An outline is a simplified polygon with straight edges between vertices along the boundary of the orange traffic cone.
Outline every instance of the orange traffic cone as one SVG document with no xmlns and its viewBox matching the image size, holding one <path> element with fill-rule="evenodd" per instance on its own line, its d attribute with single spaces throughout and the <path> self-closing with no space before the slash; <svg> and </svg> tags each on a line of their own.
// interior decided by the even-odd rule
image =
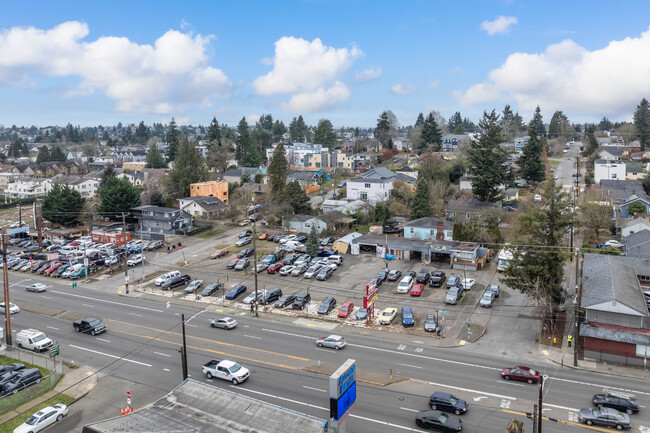
<svg viewBox="0 0 650 433">
<path fill-rule="evenodd" d="M 121 411 L 121 415 L 124 415 L 125 413 L 124 408 L 122 408 Z"/>
</svg>

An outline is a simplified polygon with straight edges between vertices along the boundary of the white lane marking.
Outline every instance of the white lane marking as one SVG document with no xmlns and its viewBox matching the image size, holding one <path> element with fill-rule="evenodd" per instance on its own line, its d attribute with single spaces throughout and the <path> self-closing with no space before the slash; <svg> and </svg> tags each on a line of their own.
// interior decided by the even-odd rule
<svg viewBox="0 0 650 433">
<path fill-rule="evenodd" d="M 507 380 L 496 380 L 501 384 L 507 384 L 509 385 L 522 387 L 527 386 L 524 384 L 514 383 L 514 382 Z"/>
<path fill-rule="evenodd" d="M 56 330 L 60 330 L 60 329 L 55 327 L 49 326 L 47 326 L 45 327 L 51 329 Z"/>
<path fill-rule="evenodd" d="M 184 322 L 187 324 L 193 319 L 203 312 L 205 311 L 203 310 L 201 310 L 199 311 L 193 315 L 188 319 Z"/>
<path fill-rule="evenodd" d="M 286 398 L 278 396 L 260 392 L 245 388 L 241 388 L 234 385 L 229 386 L 238 390 L 238 392 L 244 391 L 268 397 L 274 399 L 286 401 L 300 405 L 309 407 L 329 412 L 330 409 L 314 405 L 307 403 Z M 412 428 L 382 421 L 361 416 L 353 414 L 348 414 L 348 416 L 375 423 L 379 424 L 393 427 L 398 428 L 403 430 L 421 432 L 422 430 Z"/>
<path fill-rule="evenodd" d="M 164 368 L 164 372 L 165 371 L 169 372 L 170 370 L 166 368 Z"/>
<path fill-rule="evenodd" d="M 171 355 L 157 352 L 153 352 L 153 353 L 158 355 L 167 357 L 171 357 Z"/>
<path fill-rule="evenodd" d="M 545 402 L 542 404 L 543 410 L 545 410 L 544 407 L 548 406 L 551 407 L 566 410 L 570 411 L 579 412 L 579 409 L 562 406 L 546 403 Z"/>
<path fill-rule="evenodd" d="M 8 287 L 14 287 L 12 286 L 20 285 L 24 282 L 27 282 L 32 280 L 30 279 L 24 279 L 22 280 L 21 280 L 15 283 L 9 285 L 11 286 Z"/>
<path fill-rule="evenodd" d="M 93 353 L 106 356 L 111 358 L 123 360 L 124 361 L 133 363 L 149 367 L 152 367 L 152 365 L 137 361 L 124 358 L 124 357 L 114 355 L 105 353 L 82 347 L 74 345 L 69 345 L 69 347 L 75 348 L 81 350 L 87 351 Z"/>
<path fill-rule="evenodd" d="M 445 387 L 455 389 L 455 390 L 468 392 L 480 394 L 488 396 L 491 396 L 499 398 L 513 400 L 518 400 L 514 397 L 507 396 L 496 394 L 490 393 L 482 391 L 475 390 L 447 385 L 438 383 L 431 382 L 427 382 L 431 385 Z"/>
<path fill-rule="evenodd" d="M 102 341 L 110 343 L 110 340 L 108 340 L 101 338 L 97 337 L 96 339 Z"/>
<path fill-rule="evenodd" d="M 43 298 L 48 299 L 52 299 L 52 297 L 43 295 L 40 296 Z"/>
<path fill-rule="evenodd" d="M 134 313 L 129 313 L 129 315 L 131 315 L 139 317 L 144 317 L 140 314 Z"/>
<path fill-rule="evenodd" d="M 198 325 L 191 324 L 187 324 L 186 322 L 186 326 L 191 327 L 199 328 L 198 327 Z"/>
<path fill-rule="evenodd" d="M 89 308 L 94 308 L 94 306 L 89 304 L 81 304 L 82 306 L 91 307 Z"/>
<path fill-rule="evenodd" d="M 303 384 L 303 388 L 304 388 L 317 391 L 322 392 L 327 392 L 324 390 L 320 389 L 307 386 L 304 386 Z"/>
<path fill-rule="evenodd" d="M 275 333 L 292 336 L 309 339 L 314 339 L 315 337 L 308 336 L 304 335 L 297 334 L 281 331 L 273 330 L 264 328 L 261 330 L 265 331 Z"/>
<path fill-rule="evenodd" d="M 550 380 L 556 380 L 570 383 L 579 384 L 601 388 L 606 388 L 609 390 L 613 390 L 627 392 L 634 394 L 642 394 L 650 396 L 650 392 L 647 392 L 614 387 L 607 385 L 586 382 L 582 381 L 578 381 L 567 379 L 560 379 L 552 377 L 551 376 Z"/>
<path fill-rule="evenodd" d="M 418 410 L 412 409 L 410 408 L 400 407 L 401 411 L 402 410 L 413 412 L 418 412 Z"/>
<path fill-rule="evenodd" d="M 334 352 L 330 349 L 327 349 L 316 347 L 315 350 L 324 351 L 330 353 Z"/>
<path fill-rule="evenodd" d="M 254 336 L 245 334 L 244 336 L 250 338 L 257 339 L 261 340 L 262 338 L 263 337 Z"/>
<path fill-rule="evenodd" d="M 155 309 L 136 305 L 132 305 L 121 302 L 112 301 L 89 297 L 81 295 L 68 293 L 55 290 L 51 290 L 50 293 L 56 293 L 74 297 L 96 301 L 106 303 L 118 305 L 122 307 L 126 307 L 133 308 L 150 311 L 162 313 L 164 310 Z"/>
<path fill-rule="evenodd" d="M 419 369 L 423 369 L 423 367 L 421 366 L 410 365 L 408 364 L 399 363 L 400 366 L 408 367 L 413 368 Z"/>
</svg>

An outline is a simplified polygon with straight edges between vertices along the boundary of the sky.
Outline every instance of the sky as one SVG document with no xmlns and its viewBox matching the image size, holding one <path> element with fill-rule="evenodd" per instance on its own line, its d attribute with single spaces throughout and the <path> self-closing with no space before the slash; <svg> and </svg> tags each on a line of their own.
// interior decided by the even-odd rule
<svg viewBox="0 0 650 433">
<path fill-rule="evenodd" d="M 631 121 L 635 107 L 643 97 L 650 97 L 650 1 L 541 1 L 497 0 L 458 1 L 408 0 L 196 1 L 36 1 L 20 2 L 0 0 L 0 126 L 78 125 L 83 126 L 168 122 L 173 116 L 179 124 L 208 125 L 213 117 L 234 127 L 243 116 L 253 125 L 263 113 L 288 123 L 301 114 L 309 125 L 328 118 L 336 127 L 374 127 L 381 111 L 392 110 L 401 125 L 413 125 L 418 114 L 436 110 L 447 119 L 457 112 L 477 123 L 485 110 L 501 112 L 507 103 L 529 121 L 538 104 L 547 123 L 556 110 L 562 110 L 572 123 L 597 122 L 605 116 L 613 121 Z"/>
</svg>

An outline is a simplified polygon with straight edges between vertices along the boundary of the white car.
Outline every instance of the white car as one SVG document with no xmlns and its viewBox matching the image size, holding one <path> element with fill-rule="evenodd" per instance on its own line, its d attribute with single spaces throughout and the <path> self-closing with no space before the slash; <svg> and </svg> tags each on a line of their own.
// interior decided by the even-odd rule
<svg viewBox="0 0 650 433">
<path fill-rule="evenodd" d="M 228 329 L 232 329 L 236 327 L 238 322 L 234 319 L 230 317 L 224 317 L 222 318 L 217 318 L 211 321 L 211 327 L 217 328 Z"/>
<path fill-rule="evenodd" d="M 472 288 L 475 284 L 475 279 L 471 278 L 467 278 L 462 281 L 461 282 L 461 286 L 463 289 L 464 290 L 471 290 Z"/>
<path fill-rule="evenodd" d="M 135 266 L 135 265 L 143 263 L 145 260 L 145 256 L 141 254 L 137 254 L 133 256 L 128 260 L 127 261 L 127 265 L 130 266 Z"/>
<path fill-rule="evenodd" d="M 34 414 L 24 423 L 13 430 L 13 433 L 22 433 L 37 432 L 47 427 L 55 422 L 62 420 L 64 416 L 68 414 L 68 409 L 66 405 L 61 403 L 56 405 L 43 408 Z"/>
<path fill-rule="evenodd" d="M 413 285 L 413 278 L 410 276 L 404 276 L 398 285 L 397 290 L 398 293 L 409 293 Z"/>
<path fill-rule="evenodd" d="M 17 228 L 25 225 L 26 223 L 24 221 L 20 221 L 20 222 L 17 221 L 11 224 L 10 223 L 10 228 Z"/>
<path fill-rule="evenodd" d="M 242 301 L 245 304 L 251 304 L 255 298 L 255 293 L 254 291 L 249 294 L 249 295 L 245 297 Z M 257 296 L 258 301 L 264 298 L 266 294 L 266 290 L 258 290 L 258 298 Z"/>
<path fill-rule="evenodd" d="M 120 261 L 119 260 L 118 256 L 114 255 L 113 255 L 106 257 L 104 261 L 105 265 L 109 265 L 116 264 Z"/>
<path fill-rule="evenodd" d="M 292 241 L 297 238 L 297 235 L 288 235 L 288 236 L 281 239 L 279 243 L 282 245 L 285 245 L 287 242 Z"/>
<path fill-rule="evenodd" d="M 605 246 L 617 248 L 623 248 L 624 246 L 625 245 L 620 242 L 615 240 L 609 240 L 603 245 Z"/>
<path fill-rule="evenodd" d="M 264 263 L 259 263 L 253 271 L 253 272 L 258 273 L 265 271 L 268 267 L 268 264 Z"/>
<path fill-rule="evenodd" d="M 10 314 L 15 314 L 19 312 L 20 310 L 20 308 L 15 304 L 10 302 L 9 304 L 9 308 Z M 0 313 L 4 314 L 5 312 L 5 302 L 1 302 L 3 303 L 0 303 Z"/>
<path fill-rule="evenodd" d="M 279 270 L 280 275 L 285 276 L 289 275 L 290 273 L 297 267 L 292 265 L 288 265 L 286 266 L 282 266 L 284 267 Z"/>
</svg>

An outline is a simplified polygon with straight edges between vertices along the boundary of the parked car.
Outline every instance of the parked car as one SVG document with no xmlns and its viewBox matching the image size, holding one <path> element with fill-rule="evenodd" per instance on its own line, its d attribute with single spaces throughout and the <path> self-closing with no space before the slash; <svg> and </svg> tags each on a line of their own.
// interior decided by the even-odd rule
<svg viewBox="0 0 650 433">
<path fill-rule="evenodd" d="M 308 305 L 311 300 L 311 297 L 308 291 L 304 290 L 297 294 L 292 305 L 292 309 L 298 309 L 302 310 Z"/>
<path fill-rule="evenodd" d="M 476 282 L 476 280 L 472 278 L 467 278 L 461 281 L 461 287 L 464 289 L 462 290 L 468 291 L 472 289 Z"/>
<path fill-rule="evenodd" d="M 149 242 L 146 248 L 147 250 L 152 251 L 156 249 L 162 248 L 164 245 L 164 241 L 160 240 L 154 240 Z M 227 254 L 227 249 L 226 252 Z"/>
<path fill-rule="evenodd" d="M 404 276 L 400 282 L 397 287 L 397 293 L 409 293 L 412 287 L 414 282 L 412 278 L 408 276 Z"/>
<path fill-rule="evenodd" d="M 453 305 L 458 304 L 463 295 L 464 292 L 462 288 L 458 287 L 453 287 L 448 290 L 446 295 L 445 298 L 445 303 Z"/>
<path fill-rule="evenodd" d="M 253 290 L 250 294 L 245 297 L 242 301 L 242 303 L 246 304 L 250 304 L 254 302 L 255 298 L 255 293 Z M 265 296 L 266 290 L 258 290 L 257 295 L 257 300 L 258 302 Z"/>
<path fill-rule="evenodd" d="M 429 281 L 430 277 L 430 273 L 428 268 L 422 268 L 418 274 L 416 278 L 416 282 L 421 284 L 425 284 Z"/>
<path fill-rule="evenodd" d="M 492 307 L 494 300 L 494 292 L 490 291 L 491 290 L 486 290 L 482 296 L 479 302 L 480 307 L 488 308 Z"/>
<path fill-rule="evenodd" d="M 235 328 L 237 325 L 237 321 L 234 319 L 230 317 L 225 317 L 221 318 L 217 318 L 211 321 L 211 327 L 216 328 L 220 328 L 229 330 Z"/>
<path fill-rule="evenodd" d="M 143 263 L 145 260 L 145 256 L 141 254 L 136 254 L 128 260 L 127 261 L 127 265 L 130 266 L 134 266 Z"/>
<path fill-rule="evenodd" d="M 522 366 L 517 366 L 510 368 L 506 368 L 502 370 L 501 375 L 503 379 L 508 380 L 522 381 L 530 384 L 534 383 L 538 383 L 539 379 L 539 372 L 536 371 L 528 367 Z"/>
<path fill-rule="evenodd" d="M 410 306 L 403 306 L 401 311 L 402 317 L 402 325 L 405 327 L 413 327 L 415 322 L 414 323 L 414 318 L 412 310 Z"/>
<path fill-rule="evenodd" d="M 277 258 L 275 254 L 271 253 L 272 254 L 267 254 L 263 260 L 262 259 L 262 263 L 268 264 L 272 264 L 276 262 L 277 260 Z"/>
<path fill-rule="evenodd" d="M 455 413 L 456 415 L 460 415 L 466 413 L 468 408 L 467 402 L 451 394 L 443 392 L 436 391 L 429 397 L 429 405 L 432 410 L 438 410 Z"/>
<path fill-rule="evenodd" d="M 25 368 L 25 365 L 21 363 L 14 363 L 10 364 L 6 364 L 0 365 L 0 375 L 3 375 L 10 372 L 22 370 Z"/>
<path fill-rule="evenodd" d="M 436 316 L 435 314 L 427 314 L 424 324 L 424 330 L 428 332 L 436 332 L 438 328 Z"/>
<path fill-rule="evenodd" d="M 247 245 L 251 243 L 252 239 L 249 235 L 248 237 L 245 237 L 238 240 L 235 244 L 237 247 L 241 247 Z"/>
<path fill-rule="evenodd" d="M 308 278 L 309 279 L 315 277 L 322 267 L 321 265 L 313 265 L 308 268 L 304 274 L 304 278 Z"/>
<path fill-rule="evenodd" d="M 598 407 L 594 408 L 584 408 L 579 410 L 579 421 L 588 425 L 600 425 L 608 427 L 614 427 L 619 430 L 627 429 L 631 428 L 630 418 L 628 414 L 620 412 L 614 409 L 606 407 Z"/>
<path fill-rule="evenodd" d="M 387 268 L 381 268 L 378 272 L 376 276 L 376 279 L 381 280 L 381 282 L 385 281 L 387 279 L 388 273 L 391 271 Z"/>
<path fill-rule="evenodd" d="M 402 272 L 399 270 L 393 269 L 391 270 L 390 270 L 387 276 L 387 280 L 390 281 L 397 281 L 402 276 Z"/>
<path fill-rule="evenodd" d="M 248 229 L 249 230 L 245 230 L 239 233 L 238 238 L 241 239 L 252 236 L 252 230 Z"/>
<path fill-rule="evenodd" d="M 264 263 L 258 263 L 254 269 L 253 270 L 254 273 L 260 273 L 268 269 L 268 264 Z"/>
<path fill-rule="evenodd" d="M 283 268 L 283 264 L 281 263 L 274 263 L 267 268 L 267 273 L 269 274 L 273 274 L 277 273 Z"/>
<path fill-rule="evenodd" d="M 221 287 L 221 283 L 217 282 L 208 285 L 202 290 L 201 295 L 202 296 L 209 296 L 213 294 L 218 291 Z"/>
<path fill-rule="evenodd" d="M 27 421 L 13 430 L 14 433 L 34 433 L 40 431 L 45 428 L 54 423 L 62 420 L 64 416 L 68 413 L 68 407 L 64 404 L 60 403 L 40 409 L 40 410 L 29 417 Z"/>
<path fill-rule="evenodd" d="M 310 267 L 308 263 L 303 263 L 295 266 L 291 273 L 292 276 L 299 276 L 306 272 L 309 267 Z"/>
<path fill-rule="evenodd" d="M 445 432 L 458 432 L 462 430 L 462 421 L 457 417 L 453 415 L 449 415 L 437 410 L 425 410 L 417 412 L 415 422 L 421 428 L 438 430 Z"/>
<path fill-rule="evenodd" d="M 295 301 L 296 295 L 294 294 L 283 294 L 276 302 L 274 305 L 275 308 L 283 308 L 290 305 Z"/>
<path fill-rule="evenodd" d="M 329 335 L 331 336 L 318 338 L 316 341 L 316 345 L 320 347 L 328 347 L 333 348 L 337 350 L 341 349 L 345 347 L 346 343 L 345 339 L 341 336 L 337 335 Z"/>
<path fill-rule="evenodd" d="M 421 296 L 423 292 L 424 288 L 424 285 L 422 284 L 414 284 L 410 292 L 411 296 Z"/>
<path fill-rule="evenodd" d="M 326 297 L 321 303 L 318 308 L 317 313 L 323 315 L 327 315 L 335 308 L 336 304 L 336 299 L 332 297 Z"/>
<path fill-rule="evenodd" d="M 27 369 L 21 370 L 4 383 L 0 391 L 3 395 L 10 394 L 14 394 L 32 385 L 41 381 L 42 375 L 38 368 Z"/>
<path fill-rule="evenodd" d="M 447 281 L 446 285 L 448 289 L 454 287 L 460 287 L 461 284 L 461 280 L 459 276 L 455 275 L 450 275 L 450 276 Z"/>
<path fill-rule="evenodd" d="M 334 268 L 330 266 L 325 266 L 321 268 L 316 276 L 316 279 L 322 281 L 326 280 L 333 274 Z"/>
<path fill-rule="evenodd" d="M 412 271 L 408 271 L 404 272 L 403 276 L 409 276 L 414 279 L 416 278 L 417 274 L 416 272 L 411 270 Z"/>
<path fill-rule="evenodd" d="M 617 248 L 623 248 L 624 246 L 625 245 L 620 242 L 615 240 L 609 240 L 604 243 L 604 246 L 612 247 Z"/>
<path fill-rule="evenodd" d="M 294 263 L 298 260 L 299 256 L 298 254 L 289 254 L 282 260 L 282 264 L 286 266 L 287 265 L 294 265 Z"/>
<path fill-rule="evenodd" d="M 237 254 L 238 259 L 239 258 L 243 258 L 248 257 L 254 254 L 255 250 L 251 247 L 248 247 L 243 249 Z"/>
<path fill-rule="evenodd" d="M 397 308 L 387 307 L 382 310 L 379 316 L 379 323 L 383 325 L 390 325 L 395 318 L 397 314 Z"/>
<path fill-rule="evenodd" d="M 178 271 L 172 271 L 162 275 L 155 280 L 154 279 L 154 284 L 157 286 L 161 286 L 164 282 L 169 280 L 173 278 L 175 276 L 179 276 L 182 274 Z"/>
<path fill-rule="evenodd" d="M 432 287 L 441 287 L 444 282 L 446 277 L 445 272 L 441 271 L 434 271 L 431 275 L 429 281 L 429 286 Z"/>
<path fill-rule="evenodd" d="M 278 288 L 274 288 L 269 290 L 265 290 L 265 292 L 264 296 L 259 299 L 259 303 L 263 305 L 267 305 L 275 301 L 279 300 L 279 299 L 282 295 L 282 290 Z"/>
<path fill-rule="evenodd" d="M 236 270 L 243 270 L 247 268 L 250 264 L 250 260 L 247 258 L 243 258 L 238 261 L 234 268 Z"/>
<path fill-rule="evenodd" d="M 320 249 L 317 255 L 319 257 L 328 257 L 335 254 L 334 253 L 334 252 L 330 250 L 326 249 Z M 298 250 L 297 248 L 296 251 Z"/>
<path fill-rule="evenodd" d="M 226 265 L 227 269 L 234 269 L 234 268 L 237 264 L 240 259 L 233 259 Z"/>
<path fill-rule="evenodd" d="M 594 405 L 605 408 L 611 408 L 623 412 L 625 412 L 630 415 L 639 411 L 640 407 L 638 400 L 622 396 L 618 396 L 607 393 L 608 394 L 594 394 L 593 401 Z"/>
<path fill-rule="evenodd" d="M 246 292 L 247 287 L 242 284 L 238 284 L 234 286 L 226 293 L 225 298 L 229 300 L 233 300 L 235 299 L 242 294 Z"/>
<path fill-rule="evenodd" d="M 198 290 L 203 284 L 203 280 L 198 279 L 200 280 L 195 280 L 188 284 L 188 286 L 184 289 L 185 293 L 192 293 Z"/>
<path fill-rule="evenodd" d="M 500 293 L 500 289 L 499 285 L 495 284 L 492 284 L 488 286 L 488 290 L 494 293 L 494 298 L 498 298 Z"/>
<path fill-rule="evenodd" d="M 366 320 L 368 316 L 368 312 L 367 308 L 361 307 L 360 307 L 355 314 L 355 320 Z"/>
<path fill-rule="evenodd" d="M 279 274 L 283 276 L 287 276 L 291 274 L 292 272 L 296 267 L 297 266 L 289 265 L 285 265 L 280 269 Z"/>
<path fill-rule="evenodd" d="M 161 285 L 162 290 L 169 290 L 186 284 L 189 283 L 191 278 L 187 275 L 178 275 L 180 276 L 175 276 Z"/>
<path fill-rule="evenodd" d="M 351 302 L 347 302 L 342 304 L 338 311 L 337 316 L 340 318 L 346 318 L 351 314 L 354 309 L 354 304 Z"/>
<path fill-rule="evenodd" d="M 326 237 L 320 242 L 320 246 L 324 247 L 329 245 L 333 244 L 335 239 L 332 237 Z"/>
</svg>

